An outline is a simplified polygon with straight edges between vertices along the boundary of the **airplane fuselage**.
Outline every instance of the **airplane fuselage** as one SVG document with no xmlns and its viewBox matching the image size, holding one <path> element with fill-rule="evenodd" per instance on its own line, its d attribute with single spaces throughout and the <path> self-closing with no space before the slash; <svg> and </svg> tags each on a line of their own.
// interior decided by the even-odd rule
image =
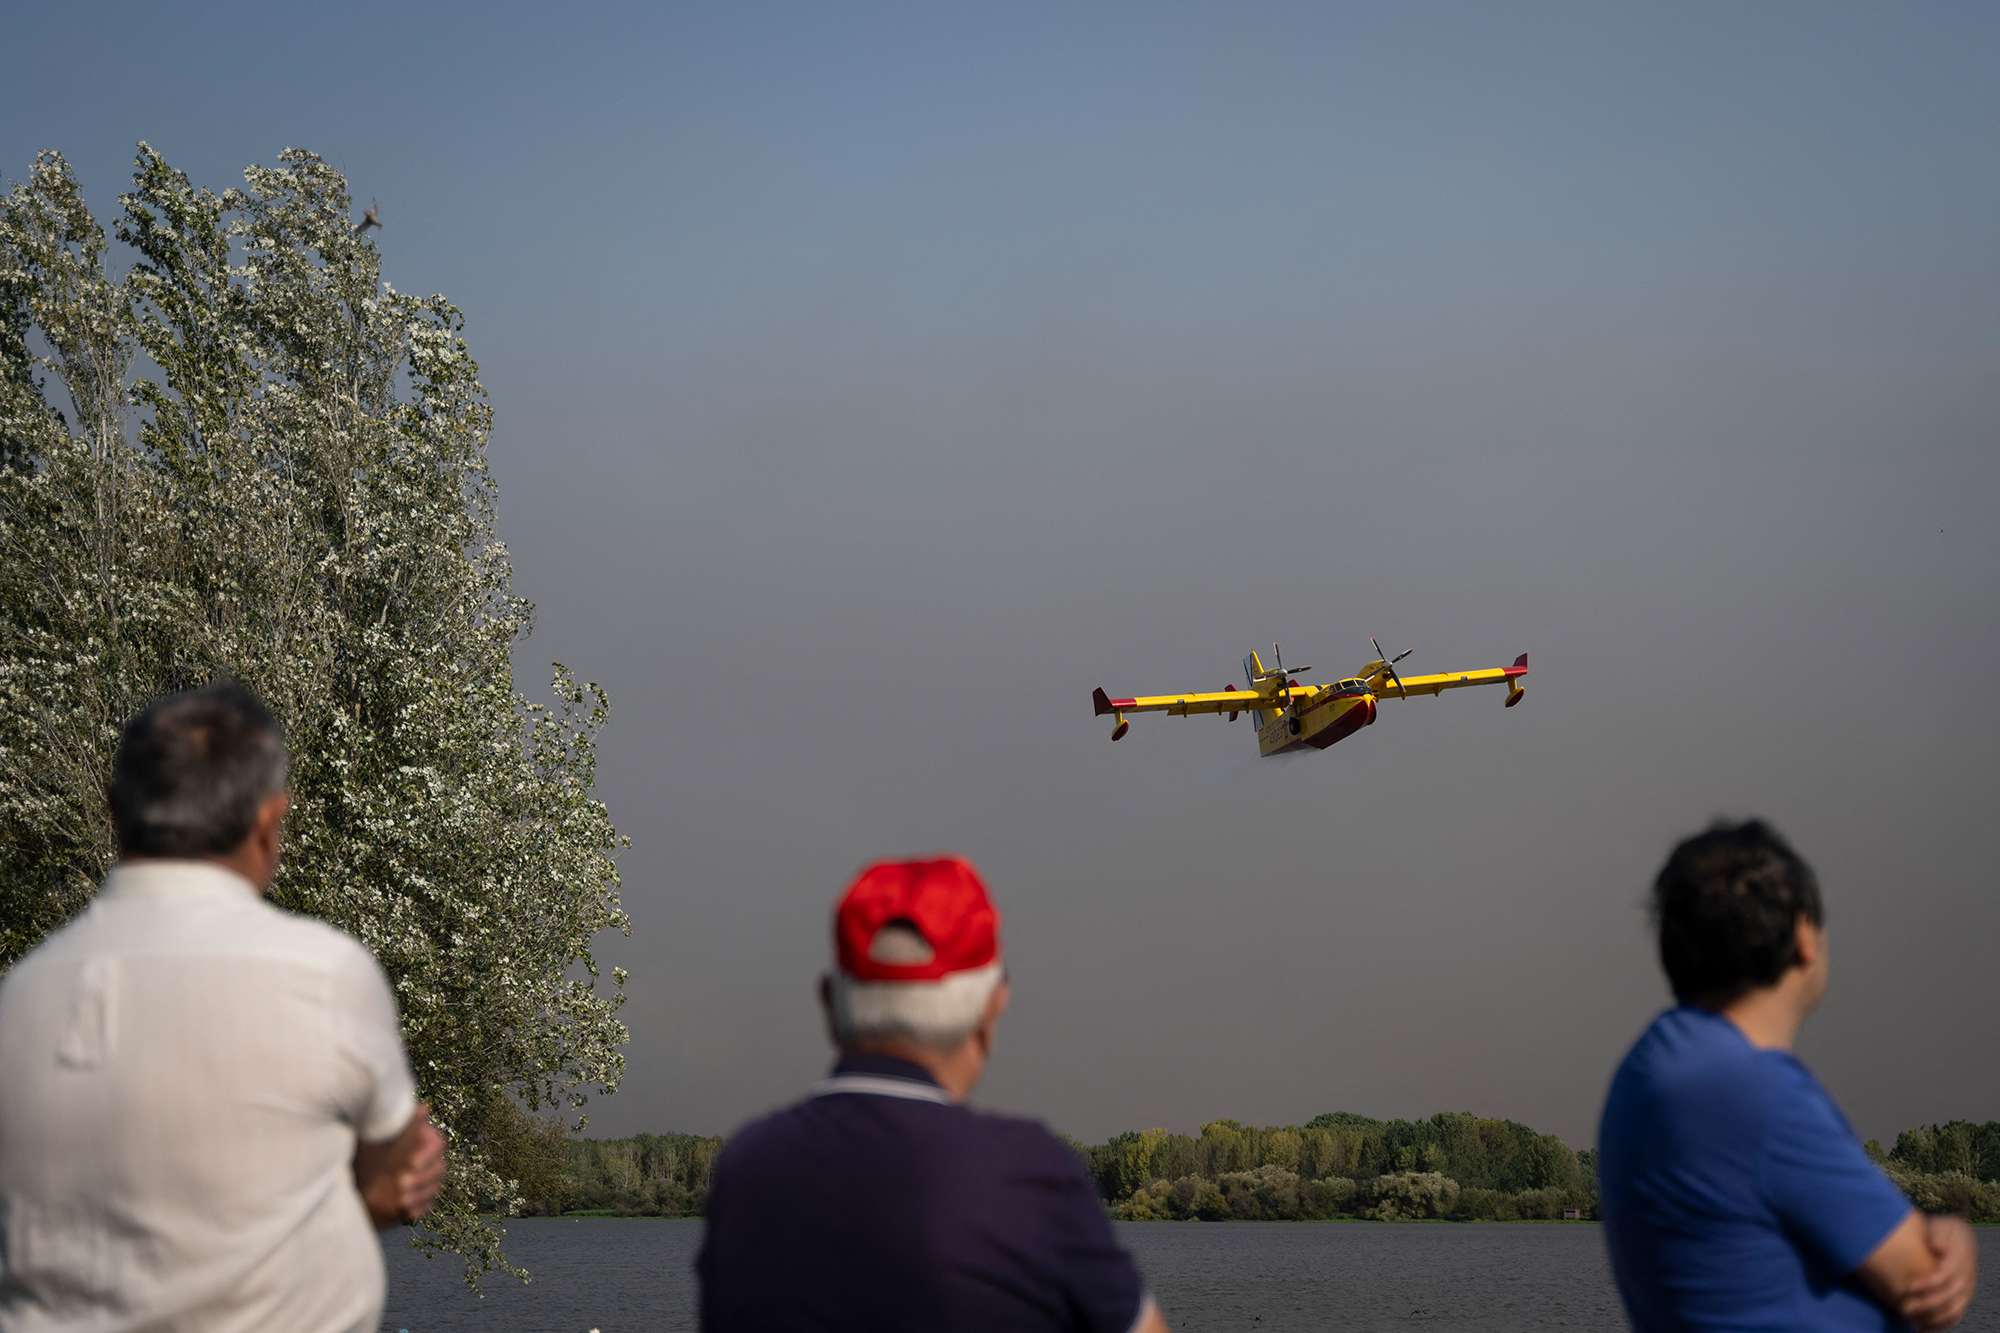
<svg viewBox="0 0 2000 1333">
<path fill-rule="evenodd" d="M 1373 722 L 1377 712 L 1377 698 L 1370 692 L 1345 692 L 1336 687 L 1326 687 L 1298 704 L 1296 715 L 1289 708 L 1274 715 L 1258 730 L 1257 737 L 1261 756 L 1298 752 L 1308 748 L 1323 750 Z"/>
</svg>

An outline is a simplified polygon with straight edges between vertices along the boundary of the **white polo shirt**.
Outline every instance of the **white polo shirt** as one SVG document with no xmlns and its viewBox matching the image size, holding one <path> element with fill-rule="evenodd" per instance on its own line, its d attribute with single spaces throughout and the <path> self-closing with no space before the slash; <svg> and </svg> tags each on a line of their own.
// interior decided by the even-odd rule
<svg viewBox="0 0 2000 1333">
<path fill-rule="evenodd" d="M 357 941 L 328 925 L 273 908 L 242 877 L 206 861 L 149 861 L 115 867 L 90 907 L 0 978 L 0 1330 L 284 1330 L 291 1333 L 377 1329 L 386 1291 L 380 1248 L 350 1173 L 357 1137 L 375 1143 L 398 1136 L 414 1111 L 413 1083 L 400 1040 L 393 997 L 381 969 Z"/>
</svg>

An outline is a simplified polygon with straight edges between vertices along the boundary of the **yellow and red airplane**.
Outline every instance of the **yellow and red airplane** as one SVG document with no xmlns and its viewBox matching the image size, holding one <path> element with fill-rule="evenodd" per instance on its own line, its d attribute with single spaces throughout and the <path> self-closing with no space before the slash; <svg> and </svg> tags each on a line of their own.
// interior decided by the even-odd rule
<svg viewBox="0 0 2000 1333">
<path fill-rule="evenodd" d="M 1254 651 L 1243 660 L 1248 692 L 1227 684 L 1221 692 L 1113 699 L 1100 687 L 1093 692 L 1094 714 L 1114 716 L 1113 742 L 1123 737 L 1131 727 L 1126 713 L 1155 711 L 1184 716 L 1199 713 L 1227 713 L 1231 722 L 1247 711 L 1254 721 L 1261 756 L 1327 748 L 1376 720 L 1378 698 L 1421 694 L 1440 695 L 1446 690 L 1505 682 L 1509 688 L 1503 706 L 1512 708 L 1526 693 L 1519 679 L 1527 673 L 1527 654 L 1520 655 L 1512 666 L 1404 678 L 1394 665 L 1411 654 L 1409 649 L 1390 659 L 1372 638 L 1376 656 L 1350 678 L 1319 687 L 1301 686 L 1295 677 L 1312 669 L 1307 666 L 1284 668 L 1280 651 L 1274 646 L 1275 667 L 1267 669 Z"/>
</svg>

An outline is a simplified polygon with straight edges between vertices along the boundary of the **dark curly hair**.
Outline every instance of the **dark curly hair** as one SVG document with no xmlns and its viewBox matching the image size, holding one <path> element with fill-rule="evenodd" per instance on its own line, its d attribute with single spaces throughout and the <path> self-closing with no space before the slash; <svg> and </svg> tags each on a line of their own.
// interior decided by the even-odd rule
<svg viewBox="0 0 2000 1333">
<path fill-rule="evenodd" d="M 1735 824 L 1722 821 L 1677 845 L 1654 882 L 1651 905 L 1662 963 L 1677 998 L 1684 1003 L 1725 1004 L 1754 989 L 1773 984 L 1797 962 L 1796 921 L 1802 915 L 1816 926 L 1824 925 L 1824 909 L 1814 873 L 1781 836 L 1760 820 Z"/>
</svg>

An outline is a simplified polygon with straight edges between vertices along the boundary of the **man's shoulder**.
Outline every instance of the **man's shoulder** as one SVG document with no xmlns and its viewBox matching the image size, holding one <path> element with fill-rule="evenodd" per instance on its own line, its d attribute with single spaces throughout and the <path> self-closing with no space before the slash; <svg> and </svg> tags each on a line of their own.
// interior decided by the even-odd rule
<svg viewBox="0 0 2000 1333">
<path fill-rule="evenodd" d="M 1851 1144 L 1860 1143 L 1834 1098 L 1805 1065 L 1789 1052 L 1772 1052 L 1765 1081 L 1771 1090 L 1772 1122 L 1778 1136 L 1825 1137 Z"/>
<path fill-rule="evenodd" d="M 848 1093 L 813 1096 L 746 1124 L 731 1137 L 724 1150 L 725 1158 L 742 1160 L 805 1146 L 827 1134 L 843 1133 L 842 1123 L 861 1117 L 894 1123 L 903 1149 L 920 1154 L 930 1151 L 950 1153 L 996 1166 L 1082 1173 L 1081 1163 L 1072 1150 L 1039 1120 L 928 1100 Z"/>
<path fill-rule="evenodd" d="M 1640 1158 L 1658 1163 L 1680 1151 L 1699 1151 L 1718 1142 L 1736 1142 L 1747 1151 L 1759 1140 L 1775 1105 L 1785 1098 L 1795 1079 L 1796 1063 L 1781 1053 L 1757 1049 L 1723 1017 L 1685 1007 L 1660 1015 L 1622 1061 L 1610 1084 L 1599 1137 L 1613 1171 L 1638 1164 Z"/>
<path fill-rule="evenodd" d="M 1082 1171 L 1081 1160 L 1071 1148 L 1040 1119 L 993 1112 L 968 1111 L 971 1133 L 982 1135 L 1020 1160 Z"/>
<path fill-rule="evenodd" d="M 376 967 L 372 953 L 354 936 L 324 921 L 288 911 L 260 897 L 204 902 L 187 910 L 150 913 L 143 919 L 133 917 L 130 904 L 98 901 L 39 943 L 8 974 L 32 976 L 40 970 L 87 958 L 169 958 L 177 956 L 210 959 L 226 957 L 264 958 L 329 973 Z"/>
<path fill-rule="evenodd" d="M 323 920 L 284 909 L 262 898 L 249 905 L 251 928 L 245 932 L 245 945 L 254 948 L 261 947 L 298 956 L 301 960 L 319 963 L 331 968 L 363 964 L 373 966 L 373 955 L 360 940 L 346 931 Z"/>
<path fill-rule="evenodd" d="M 1614 1077 L 1614 1086 L 1643 1088 L 1659 1096 L 1681 1092 L 1700 1096 L 1718 1085 L 1728 1085 L 1759 1096 L 1769 1096 L 1790 1079 L 1796 1063 L 1779 1052 L 1763 1051 L 1751 1044 L 1726 1018 L 1687 1005 L 1660 1014 L 1626 1055 Z"/>
<path fill-rule="evenodd" d="M 801 1111 L 812 1103 L 806 1101 L 787 1106 L 745 1123 L 727 1136 L 719 1155 L 720 1160 L 727 1161 L 740 1159 L 763 1148 L 780 1144 L 791 1138 L 797 1127 Z"/>
<path fill-rule="evenodd" d="M 206 955 L 259 958 L 328 974 L 349 974 L 376 970 L 375 957 L 359 939 L 326 921 L 285 909 L 261 897 L 228 905 L 218 919 L 200 928 L 191 918 L 184 947 Z"/>
</svg>

